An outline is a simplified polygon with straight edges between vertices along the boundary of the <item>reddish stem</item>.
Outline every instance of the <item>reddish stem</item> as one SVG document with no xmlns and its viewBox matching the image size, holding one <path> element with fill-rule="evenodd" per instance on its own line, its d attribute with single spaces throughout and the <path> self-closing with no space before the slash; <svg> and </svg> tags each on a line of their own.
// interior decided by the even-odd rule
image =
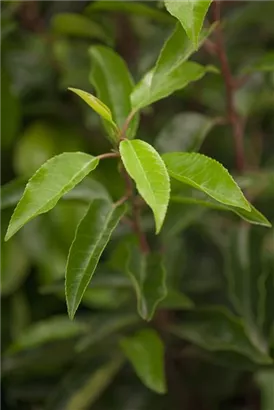
<svg viewBox="0 0 274 410">
<path fill-rule="evenodd" d="M 213 3 L 213 11 L 214 21 L 219 23 L 217 26 L 215 31 L 216 35 L 216 46 L 215 48 L 216 54 L 220 62 L 222 75 L 223 76 L 226 90 L 226 94 L 227 116 L 232 128 L 233 133 L 236 157 L 236 165 L 239 172 L 243 172 L 245 166 L 244 143 L 244 124 L 242 119 L 239 115 L 236 109 L 235 104 L 235 86 L 236 82 L 231 72 L 229 64 L 225 47 L 222 28 L 220 22 L 221 6 L 220 1 L 216 0 Z"/>
</svg>

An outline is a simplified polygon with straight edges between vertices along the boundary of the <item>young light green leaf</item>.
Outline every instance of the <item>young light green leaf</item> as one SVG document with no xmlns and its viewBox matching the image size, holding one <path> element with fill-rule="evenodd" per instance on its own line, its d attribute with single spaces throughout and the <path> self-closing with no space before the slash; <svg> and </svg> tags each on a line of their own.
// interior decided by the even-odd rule
<svg viewBox="0 0 274 410">
<path fill-rule="evenodd" d="M 92 68 L 90 76 L 90 80 L 96 90 L 98 96 L 110 109 L 113 115 L 113 119 L 119 128 L 122 128 L 128 116 L 132 110 L 130 97 L 133 87 L 133 81 L 125 63 L 120 56 L 111 49 L 103 46 L 92 46 L 89 51 L 91 56 Z M 129 125 L 127 133 L 127 138 L 134 138 L 138 125 L 138 116 L 136 115 L 132 120 Z"/>
<path fill-rule="evenodd" d="M 94 38 L 102 41 L 106 41 L 109 39 L 101 26 L 90 19 L 80 14 L 72 13 L 60 13 L 54 15 L 51 21 L 51 25 L 55 33 L 65 35 L 81 37 Z"/>
<path fill-rule="evenodd" d="M 195 62 L 186 62 L 175 68 L 170 75 L 166 75 L 161 81 L 155 76 L 155 71 L 153 70 L 146 74 L 139 84 L 135 87 L 131 96 L 134 109 L 140 109 L 145 107 L 172 94 L 174 92 L 187 86 L 191 82 L 199 80 L 205 75 L 207 68 Z M 154 82 L 154 78 L 157 78 L 157 82 Z"/>
<path fill-rule="evenodd" d="M 72 320 L 80 303 L 84 293 L 92 277 L 101 255 L 109 240 L 113 231 L 126 210 L 125 204 L 117 206 L 105 199 L 95 199 L 91 204 L 86 214 L 80 222 L 76 231 L 75 237 L 70 248 L 66 270 L 66 297 L 69 316 Z"/>
<path fill-rule="evenodd" d="M 185 30 L 188 36 L 194 44 L 197 49 L 198 47 L 198 40 L 200 32 L 202 28 L 204 19 L 211 2 L 211 0 L 188 0 L 184 1 L 180 0 L 165 0 L 165 5 L 170 14 L 177 18 L 180 22 Z"/>
<path fill-rule="evenodd" d="M 146 202 L 151 208 L 154 214 L 156 226 L 156 233 L 159 233 L 165 217 L 168 205 L 170 192 L 170 183 L 168 174 L 165 165 L 157 151 L 149 144 L 140 140 L 129 141 L 125 140 L 120 143 L 120 151 L 122 160 L 125 167 L 132 179 L 136 182 L 137 190 Z"/>
<path fill-rule="evenodd" d="M 160 23 L 173 24 L 174 20 L 169 14 L 161 11 L 155 8 L 153 8 L 143 3 L 140 3 L 136 1 L 132 2 L 112 1 L 97 1 L 89 4 L 86 10 L 86 14 L 92 15 L 96 12 L 100 12 L 101 11 L 106 12 L 106 11 L 123 13 L 135 15 L 149 18 Z"/>
<path fill-rule="evenodd" d="M 166 392 L 166 384 L 164 370 L 164 347 L 162 342 L 157 333 L 154 330 L 148 329 L 146 330 L 142 330 L 133 336 L 122 339 L 120 343 L 123 351 L 128 359 L 131 363 L 138 376 L 147 387 L 156 392 L 162 394 Z"/>
<path fill-rule="evenodd" d="M 39 215 L 47 212 L 55 206 L 59 199 L 76 185 L 90 172 L 95 169 L 99 162 L 97 158 L 87 154 L 78 152 L 72 153 L 64 153 L 52 158 L 42 165 L 29 181 L 25 189 L 24 193 L 15 210 L 11 218 L 5 239 L 6 240 L 10 239 L 22 226 L 35 217 Z"/>
<path fill-rule="evenodd" d="M 182 324 L 173 327 L 172 332 L 178 336 L 192 342 L 205 349 L 211 351 L 231 351 L 236 352 L 248 357 L 255 363 L 266 364 L 272 363 L 272 359 L 254 346 L 247 336 L 242 322 L 237 317 L 230 314 L 225 309 L 217 308 L 206 308 L 208 309 L 191 310 L 185 311 L 182 317 Z"/>
<path fill-rule="evenodd" d="M 219 163 L 217 161 L 198 153 L 178 153 L 167 153 L 162 156 L 169 172 L 170 176 L 184 183 L 202 191 L 217 201 L 227 205 L 250 211 L 250 206 L 239 187 L 225 168 Z"/>
<path fill-rule="evenodd" d="M 130 247 L 128 250 L 126 270 L 131 279 L 136 292 L 138 311 L 139 315 L 145 320 L 151 321 L 158 304 L 164 299 L 167 294 L 165 279 L 166 279 L 166 274 L 160 255 L 154 254 L 142 254 L 137 247 Z"/>
<path fill-rule="evenodd" d="M 266 227 L 270 227 L 272 226 L 265 216 L 260 213 L 252 204 L 249 204 L 251 209 L 249 212 L 241 208 L 234 207 L 220 204 L 209 198 L 199 199 L 194 197 L 190 197 L 178 195 L 173 195 L 175 196 L 171 196 L 170 201 L 174 203 L 200 205 L 211 209 L 223 211 L 231 211 L 239 216 L 243 219 L 250 223 L 257 225 L 261 225 Z"/>
<path fill-rule="evenodd" d="M 206 136 L 210 131 L 214 125 L 214 119 L 199 113 L 193 112 L 187 112 L 175 115 L 167 125 L 163 127 L 158 136 L 156 137 L 155 146 L 160 152 L 189 151 L 198 151 L 200 148 Z"/>
<path fill-rule="evenodd" d="M 196 49 L 186 35 L 179 22 L 175 29 L 167 40 L 162 49 L 156 64 L 143 78 L 135 87 L 131 95 L 132 104 L 134 108 L 139 109 L 151 104 L 156 101 L 168 96 L 175 91 L 183 88 L 188 85 L 191 81 L 195 81 L 202 77 L 208 69 L 192 62 L 185 62 Z M 202 32 L 199 39 L 199 46 L 201 45 L 213 28 Z"/>
<path fill-rule="evenodd" d="M 105 105 L 101 100 L 90 94 L 86 92 L 79 89 L 71 88 L 68 89 L 73 92 L 83 99 L 91 108 L 110 124 L 111 130 L 111 135 L 116 134 L 118 134 L 118 130 L 116 125 L 112 118 L 112 114 L 108 106 Z"/>
</svg>

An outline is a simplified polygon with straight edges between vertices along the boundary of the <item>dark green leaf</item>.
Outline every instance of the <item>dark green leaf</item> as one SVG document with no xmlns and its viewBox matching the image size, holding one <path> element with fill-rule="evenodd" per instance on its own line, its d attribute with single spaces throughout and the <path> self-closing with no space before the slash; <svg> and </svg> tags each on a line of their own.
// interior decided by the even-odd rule
<svg viewBox="0 0 274 410">
<path fill-rule="evenodd" d="M 50 396 L 45 410 L 88 410 L 110 384 L 120 369 L 123 363 L 120 357 L 114 358 L 102 361 L 97 365 L 89 361 L 86 363 L 82 363 L 71 370 L 61 383 L 59 384 Z"/>
<path fill-rule="evenodd" d="M 260 388 L 261 392 L 261 410 L 272 410 L 274 406 L 274 371 L 270 369 L 268 370 L 262 370 L 258 372 L 255 376 L 256 381 Z"/>
<path fill-rule="evenodd" d="M 163 127 L 159 134 L 156 138 L 155 145 L 158 150 L 163 153 L 165 152 L 186 151 L 198 151 L 200 148 L 206 136 L 210 131 L 214 125 L 214 119 L 205 116 L 205 115 L 193 112 L 187 112 L 185 113 L 179 114 L 173 117 L 169 123 Z"/>
<path fill-rule="evenodd" d="M 16 205 L 22 196 L 26 183 L 26 181 L 22 179 L 16 179 L 6 184 L 1 186 L 1 210 L 11 207 Z"/>
<path fill-rule="evenodd" d="M 204 192 L 214 199 L 226 205 L 233 206 L 249 211 L 250 211 L 250 206 L 240 189 L 228 172 L 221 164 L 214 160 L 201 154 L 193 153 L 168 153 L 163 155 L 163 158 L 168 170 L 170 176 L 180 181 Z"/>
<path fill-rule="evenodd" d="M 128 250 L 126 270 L 131 279 L 136 292 L 138 312 L 143 319 L 147 320 L 151 320 L 154 314 L 156 308 L 160 301 L 164 299 L 167 294 L 165 279 L 166 275 L 160 255 L 154 254 L 143 254 L 136 247 L 132 247 Z"/>
<path fill-rule="evenodd" d="M 165 217 L 169 200 L 170 186 L 169 177 L 163 161 L 155 149 L 149 144 L 140 140 L 129 141 L 125 140 L 120 143 L 120 151 L 123 163 L 127 171 L 136 183 L 137 189 L 140 194 L 146 202 L 151 208 L 154 214 L 156 226 L 156 233 L 159 233 Z"/>
<path fill-rule="evenodd" d="M 91 279 L 100 257 L 110 238 L 113 231 L 124 214 L 126 210 L 126 205 L 116 206 L 106 199 L 95 199 L 91 204 L 86 214 L 79 224 L 72 244 L 69 253 L 66 270 L 66 295 L 69 317 L 73 318 L 85 291 Z"/>
<path fill-rule="evenodd" d="M 212 0 L 193 0 L 189 1 L 171 0 L 165 0 L 165 5 L 170 14 L 177 18 L 180 22 L 185 30 L 188 36 L 194 44 L 197 49 L 198 47 L 198 41 L 200 32 L 202 28 L 204 19 L 210 4 Z"/>
<path fill-rule="evenodd" d="M 71 338 L 75 337 L 87 332 L 89 328 L 86 323 L 76 321 L 72 322 L 65 316 L 56 316 L 49 319 L 39 322 L 37 322 L 26 329 L 10 347 L 8 351 L 9 354 L 19 351 L 36 347 L 40 345 L 59 340 Z"/>
<path fill-rule="evenodd" d="M 108 41 L 108 38 L 105 33 L 101 26 L 88 18 L 82 15 L 74 13 L 60 13 L 55 15 L 54 15 L 51 21 L 51 24 L 54 31 L 59 34 L 80 37 L 84 37 L 97 39 L 103 41 Z"/>
<path fill-rule="evenodd" d="M 150 18 L 155 21 L 172 24 L 174 20 L 170 15 L 161 11 L 146 5 L 147 4 L 137 2 L 137 1 L 132 2 L 114 1 L 97 1 L 92 3 L 86 8 L 86 13 L 92 16 L 94 12 L 103 11 L 117 12 L 136 15 L 145 17 Z"/>
<path fill-rule="evenodd" d="M 102 46 L 92 46 L 90 49 L 92 68 L 90 76 L 90 80 L 96 90 L 98 96 L 110 109 L 113 115 L 113 119 L 120 129 L 122 128 L 128 116 L 132 110 L 130 99 L 130 95 L 133 88 L 133 81 L 125 63 L 119 55 L 109 48 Z M 128 138 L 134 138 L 138 125 L 138 116 L 135 116 L 129 125 L 127 133 Z"/>
<path fill-rule="evenodd" d="M 48 211 L 53 208 L 61 197 L 76 185 L 90 172 L 98 165 L 98 159 L 90 155 L 79 152 L 74 153 L 64 153 L 58 156 L 52 158 L 43 165 L 33 176 L 29 181 L 26 187 L 23 195 L 12 216 L 5 239 L 7 240 L 12 236 L 25 224 L 35 217 Z"/>
<path fill-rule="evenodd" d="M 273 363 L 269 356 L 258 349 L 251 342 L 247 336 L 242 322 L 234 316 L 230 315 L 225 309 L 211 308 L 205 309 L 185 311 L 183 315 L 181 324 L 173 327 L 172 332 L 178 336 L 192 342 L 205 349 L 211 351 L 231 351 L 240 353 L 250 358 L 254 362 L 262 364 L 268 364 Z"/>
<path fill-rule="evenodd" d="M 166 385 L 164 371 L 164 347 L 161 340 L 155 331 L 147 329 L 139 331 L 138 333 L 131 337 L 124 338 L 121 342 L 122 349 L 134 368 L 138 376 L 146 386 L 158 393 L 162 394 L 166 392 Z"/>
</svg>

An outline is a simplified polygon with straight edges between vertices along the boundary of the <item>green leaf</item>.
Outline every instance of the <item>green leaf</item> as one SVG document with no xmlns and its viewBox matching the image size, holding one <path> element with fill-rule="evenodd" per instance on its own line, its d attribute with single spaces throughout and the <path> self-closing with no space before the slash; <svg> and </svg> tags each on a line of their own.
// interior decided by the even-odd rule
<svg viewBox="0 0 274 410">
<path fill-rule="evenodd" d="M 250 65 L 250 64 L 241 71 L 244 73 L 250 73 L 258 71 L 267 72 L 274 72 L 274 52 L 272 51 L 266 53 L 255 62 L 254 63 Z"/>
<path fill-rule="evenodd" d="M 133 81 L 126 65 L 120 56 L 111 49 L 103 46 L 92 46 L 89 50 L 91 58 L 92 68 L 90 76 L 90 80 L 96 90 L 98 96 L 110 109 L 113 115 L 113 119 L 119 128 L 122 128 L 128 116 L 132 110 L 130 97 L 133 87 Z M 128 138 L 134 138 L 138 125 L 138 116 L 135 116 L 130 123 L 128 128 L 127 135 Z"/>
<path fill-rule="evenodd" d="M 138 376 L 147 387 L 156 392 L 162 394 L 166 392 L 166 384 L 164 370 L 164 347 L 162 342 L 157 333 L 153 330 L 148 329 L 146 330 L 142 330 L 133 336 L 125 338 L 121 340 L 121 346 L 126 356 L 131 363 Z"/>
<path fill-rule="evenodd" d="M 119 357 L 115 357 L 110 359 L 98 360 L 97 364 L 90 360 L 77 364 L 64 378 L 54 391 L 49 395 L 49 399 L 47 403 L 46 410 L 86 410 L 90 409 L 93 404 L 111 383 L 115 376 L 119 371 L 124 361 Z"/>
<path fill-rule="evenodd" d="M 138 110 L 147 106 L 170 95 L 175 91 L 184 88 L 191 82 L 196 81 L 202 78 L 206 72 L 206 68 L 197 63 L 191 62 L 185 62 L 172 71 L 171 75 L 167 74 L 161 82 L 154 82 L 155 75 L 155 71 L 152 70 L 146 74 L 139 84 L 135 87 L 131 96 L 133 107 Z"/>
<path fill-rule="evenodd" d="M 72 13 L 60 13 L 54 15 L 51 21 L 51 25 L 55 33 L 72 36 L 81 37 L 94 38 L 103 41 L 108 41 L 108 38 L 105 33 L 101 26 L 88 18 L 80 14 Z"/>
<path fill-rule="evenodd" d="M 181 324 L 172 327 L 172 333 L 176 334 L 179 337 L 192 342 L 205 349 L 211 351 L 230 351 L 240 353 L 248 357 L 255 363 L 266 364 L 272 363 L 271 358 L 259 350 L 253 345 L 247 336 L 242 322 L 234 316 L 228 313 L 225 309 L 217 308 L 206 308 L 202 309 L 185 311 L 182 316 Z"/>
<path fill-rule="evenodd" d="M 91 204 L 86 214 L 80 222 L 76 231 L 75 237 L 70 248 L 66 270 L 66 296 L 69 318 L 73 318 L 85 291 L 92 277 L 101 255 L 109 240 L 113 231 L 124 214 L 126 210 L 125 204 L 120 206 L 116 206 L 109 201 L 104 199 L 95 199 Z"/>
<path fill-rule="evenodd" d="M 170 197 L 170 202 L 180 204 L 189 204 L 198 205 L 209 208 L 214 210 L 227 211 L 231 211 L 239 216 L 244 220 L 250 223 L 257 225 L 261 225 L 267 227 L 271 227 L 271 224 L 253 205 L 249 204 L 251 209 L 250 212 L 240 208 L 229 206 L 221 205 L 213 200 L 209 198 L 199 199 L 200 198 L 182 196 L 180 195 L 175 195 Z"/>
<path fill-rule="evenodd" d="M 170 14 L 178 19 L 182 25 L 188 36 L 194 44 L 197 49 L 198 47 L 198 40 L 200 32 L 202 28 L 204 19 L 211 2 L 211 0 L 189 0 L 185 1 L 177 0 L 165 0 L 165 5 Z"/>
<path fill-rule="evenodd" d="M 133 14 L 135 16 L 141 16 L 149 18 L 160 23 L 173 23 L 174 19 L 168 14 L 156 9 L 146 5 L 147 4 L 137 2 L 137 1 L 132 2 L 112 1 L 97 1 L 88 5 L 86 9 L 86 14 L 92 15 L 96 12 L 104 11 L 117 12 L 129 14 Z"/>
<path fill-rule="evenodd" d="M 22 350 L 34 348 L 42 344 L 44 344 L 59 340 L 62 340 L 75 337 L 87 332 L 89 328 L 86 323 L 76 321 L 72 322 L 65 316 L 55 316 L 43 321 L 37 322 L 26 329 L 10 347 L 7 354 L 15 353 Z"/>
<path fill-rule="evenodd" d="M 260 388 L 261 392 L 261 410 L 272 410 L 274 407 L 274 371 L 271 369 L 265 369 L 267 370 L 262 370 L 258 371 L 255 375 L 255 379 Z"/>
<path fill-rule="evenodd" d="M 174 116 L 161 130 L 155 141 L 155 146 L 160 152 L 189 151 L 198 151 L 200 148 L 206 136 L 210 131 L 214 125 L 214 119 L 208 117 L 202 114 L 194 112 L 185 112 Z"/>
<path fill-rule="evenodd" d="M 185 62 L 195 50 L 193 45 L 186 35 L 179 23 L 178 23 L 171 35 L 167 40 L 162 49 L 155 66 L 144 76 L 134 89 L 131 95 L 132 104 L 135 109 L 139 109 L 151 104 L 156 101 L 168 96 L 175 91 L 183 88 L 188 85 L 191 81 L 195 81 L 199 79 L 204 75 L 208 68 L 193 62 Z M 199 42 L 200 47 L 212 29 L 202 31 Z"/>
<path fill-rule="evenodd" d="M 165 298 L 161 301 L 159 306 L 163 309 L 181 310 L 190 309 L 194 307 L 194 304 L 190 298 L 185 294 L 181 292 L 174 289 L 169 289 Z"/>
<path fill-rule="evenodd" d="M 129 141 L 125 140 L 120 143 L 120 151 L 123 163 L 127 171 L 136 184 L 138 191 L 145 201 L 151 208 L 154 214 L 156 226 L 156 233 L 159 233 L 165 217 L 169 201 L 170 185 L 168 173 L 160 156 L 154 148 L 149 144 L 140 140 Z"/>
<path fill-rule="evenodd" d="M 99 162 L 97 158 L 87 154 L 79 152 L 73 153 L 64 153 L 48 160 L 33 176 L 29 181 L 25 189 L 24 193 L 15 210 L 11 218 L 5 240 L 10 239 L 21 227 L 32 219 L 39 215 L 47 212 L 55 206 L 59 199 L 76 185 L 90 172 L 95 169 Z"/>
<path fill-rule="evenodd" d="M 112 118 L 112 114 L 108 106 L 105 105 L 101 100 L 90 94 L 84 91 L 77 89 L 73 88 L 69 88 L 69 90 L 75 93 L 79 96 L 97 113 L 110 124 L 111 130 L 111 135 L 116 135 L 116 140 L 117 138 L 118 130 L 116 125 Z"/>
<path fill-rule="evenodd" d="M 167 296 L 166 282 L 165 284 L 166 275 L 161 256 L 157 254 L 144 254 L 139 251 L 137 247 L 129 247 L 128 252 L 126 266 L 126 271 L 131 279 L 136 292 L 138 312 L 143 319 L 150 321 L 153 316 L 157 305 Z"/>
<path fill-rule="evenodd" d="M 250 206 L 248 202 L 245 198 L 241 190 L 225 168 L 221 164 L 214 160 L 201 154 L 193 153 L 169 153 L 162 155 L 170 176 L 184 183 L 200 190 L 208 195 L 217 201 L 230 206 L 234 206 L 245 210 L 250 211 Z"/>
</svg>

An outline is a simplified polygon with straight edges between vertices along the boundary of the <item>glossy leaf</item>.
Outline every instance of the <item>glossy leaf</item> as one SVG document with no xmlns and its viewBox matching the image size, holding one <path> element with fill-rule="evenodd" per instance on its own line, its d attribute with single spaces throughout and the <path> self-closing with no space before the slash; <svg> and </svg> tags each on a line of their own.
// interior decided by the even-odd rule
<svg viewBox="0 0 274 410">
<path fill-rule="evenodd" d="M 115 357 L 103 360 L 98 360 L 98 363 L 90 361 L 78 364 L 73 368 L 68 373 L 61 382 L 51 394 L 47 403 L 46 410 L 77 410 L 89 410 L 93 404 L 102 394 L 112 381 L 120 369 L 124 361 L 119 357 Z"/>
<path fill-rule="evenodd" d="M 180 22 L 185 30 L 188 36 L 194 44 L 197 49 L 198 47 L 198 40 L 200 32 L 202 28 L 204 19 L 211 2 L 211 0 L 190 0 L 186 1 L 174 0 L 165 0 L 165 5 L 170 14 L 177 18 Z"/>
<path fill-rule="evenodd" d="M 162 129 L 156 138 L 155 142 L 155 146 L 157 150 L 163 153 L 165 152 L 188 151 L 198 151 L 200 148 L 205 138 L 214 125 L 214 120 L 202 114 L 194 112 L 186 112 L 174 116 Z"/>
<path fill-rule="evenodd" d="M 73 88 L 69 88 L 69 90 L 75 93 L 79 96 L 97 113 L 110 124 L 113 133 L 118 134 L 118 130 L 117 127 L 112 118 L 112 114 L 109 108 L 100 100 L 94 96 L 93 95 L 81 90 Z"/>
<path fill-rule="evenodd" d="M 173 23 L 174 19 L 168 14 L 156 9 L 149 6 L 143 3 L 140 3 L 136 1 L 132 2 L 112 1 L 97 1 L 88 5 L 86 9 L 86 14 L 92 15 L 96 12 L 100 12 L 101 11 L 106 12 L 106 11 L 123 13 L 136 15 L 146 17 L 158 22 L 167 23 Z"/>
<path fill-rule="evenodd" d="M 153 70 L 146 74 L 139 84 L 134 89 L 132 95 L 132 104 L 135 109 L 140 109 L 145 107 L 172 94 L 172 93 L 185 87 L 191 82 L 196 81 L 202 78 L 206 72 L 206 68 L 197 63 L 191 62 L 186 62 L 175 68 L 171 74 L 172 75 L 166 75 L 161 81 L 154 83 L 154 79 L 155 71 Z"/>
<path fill-rule="evenodd" d="M 156 101 L 168 96 L 177 90 L 184 88 L 189 82 L 197 80 L 203 76 L 208 69 L 196 63 L 186 61 L 195 50 L 194 46 L 188 38 L 178 22 L 175 29 L 167 40 L 162 49 L 158 59 L 155 65 L 141 80 L 134 89 L 131 95 L 132 104 L 134 108 L 139 109 L 151 104 Z M 211 30 L 206 30 L 201 33 L 199 41 L 199 47 L 209 34 Z"/>
<path fill-rule="evenodd" d="M 48 211 L 53 208 L 61 197 L 69 191 L 76 185 L 90 172 L 95 169 L 99 162 L 97 158 L 87 154 L 79 152 L 73 153 L 64 153 L 49 160 L 37 171 L 29 181 L 25 189 L 24 193 L 15 210 L 12 216 L 5 239 L 8 240 L 12 236 L 25 224 L 35 217 Z"/>
<path fill-rule="evenodd" d="M 80 14 L 72 13 L 60 13 L 53 16 L 51 23 L 54 32 L 59 34 L 80 37 L 97 39 L 103 41 L 109 40 L 105 33 L 101 26 L 96 23 L 88 18 Z"/>
<path fill-rule="evenodd" d="M 42 344 L 44 344 L 59 340 L 71 338 L 81 335 L 87 332 L 89 328 L 87 324 L 82 322 L 72 322 L 65 316 L 56 316 L 44 321 L 37 322 L 26 329 L 10 347 L 8 353 L 14 353 L 19 351 L 36 347 Z"/>
<path fill-rule="evenodd" d="M 116 206 L 109 201 L 104 199 L 95 199 L 91 204 L 86 214 L 80 222 L 76 231 L 75 237 L 71 246 L 69 253 L 66 270 L 66 296 L 69 318 L 73 318 L 85 291 L 91 279 L 100 257 L 110 238 L 113 231 L 126 210 L 126 205 Z"/>
<path fill-rule="evenodd" d="M 159 233 L 165 217 L 169 201 L 170 187 L 169 177 L 163 161 L 155 149 L 149 144 L 140 140 L 129 141 L 125 140 L 120 143 L 120 151 L 123 163 L 127 171 L 136 184 L 137 189 L 140 194 L 153 211 L 156 225 L 156 233 Z"/>
<path fill-rule="evenodd" d="M 248 202 L 245 198 L 241 190 L 225 168 L 221 164 L 214 160 L 201 154 L 193 153 L 168 153 L 166 154 L 162 155 L 170 176 L 184 183 L 202 191 L 217 201 L 230 206 L 234 206 L 250 211 L 250 206 Z"/>
<path fill-rule="evenodd" d="M 109 48 L 102 46 L 92 46 L 89 51 L 90 52 L 92 67 L 90 76 L 90 80 L 96 90 L 98 97 L 105 104 L 109 107 L 113 115 L 113 119 L 119 128 L 122 128 L 128 116 L 132 110 L 130 98 L 130 95 L 133 88 L 133 81 L 125 63 L 119 55 Z M 128 128 L 127 135 L 128 138 L 134 138 L 138 125 L 138 116 L 135 116 L 130 123 Z"/>
<path fill-rule="evenodd" d="M 202 199 L 177 195 L 173 195 L 175 196 L 171 196 L 170 201 L 171 202 L 179 204 L 199 205 L 210 209 L 224 211 L 230 211 L 241 217 L 244 221 L 245 220 L 250 223 L 257 225 L 261 225 L 267 227 L 271 227 L 271 224 L 264 215 L 263 215 L 251 204 L 250 204 L 251 211 L 247 211 L 241 208 L 234 207 L 220 204 L 208 198 Z"/>
<path fill-rule="evenodd" d="M 162 394 L 166 392 L 166 386 L 164 370 L 164 347 L 162 341 L 154 330 L 146 329 L 148 330 L 142 330 L 133 336 L 125 338 L 121 341 L 121 346 L 126 356 L 131 363 L 137 375 L 147 387 L 156 392 Z"/>
<path fill-rule="evenodd" d="M 225 309 L 213 308 L 206 308 L 208 309 L 193 310 L 185 311 L 182 317 L 182 323 L 173 327 L 172 332 L 178 336 L 192 342 L 205 349 L 211 351 L 229 351 L 236 352 L 248 357 L 256 363 L 265 364 L 273 363 L 269 356 L 262 352 L 254 346 L 247 336 L 242 322 L 234 316 L 228 313 Z"/>
<path fill-rule="evenodd" d="M 160 255 L 150 253 L 145 255 L 140 252 L 137 247 L 131 247 L 128 251 L 126 268 L 135 290 L 137 298 L 137 306 L 139 315 L 144 319 L 148 321 L 152 319 L 157 305 L 166 297 L 167 293 L 166 285 L 165 281 L 166 277 L 166 273 Z"/>
</svg>

